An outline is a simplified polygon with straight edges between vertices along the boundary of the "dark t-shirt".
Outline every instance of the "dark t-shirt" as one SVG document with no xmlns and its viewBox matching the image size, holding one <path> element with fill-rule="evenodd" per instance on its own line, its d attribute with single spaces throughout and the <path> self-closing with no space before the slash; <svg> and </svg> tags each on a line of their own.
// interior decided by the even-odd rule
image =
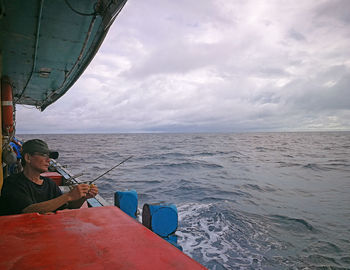
<svg viewBox="0 0 350 270">
<path fill-rule="evenodd" d="M 5 179 L 3 187 L 1 192 L 0 203 L 0 215 L 4 215 L 19 214 L 23 212 L 21 211 L 30 205 L 53 199 L 63 194 L 58 187 L 55 182 L 50 179 L 45 177 L 40 178 L 44 180 L 42 185 L 39 185 L 26 178 L 22 172 L 18 174 L 12 175 Z"/>
</svg>

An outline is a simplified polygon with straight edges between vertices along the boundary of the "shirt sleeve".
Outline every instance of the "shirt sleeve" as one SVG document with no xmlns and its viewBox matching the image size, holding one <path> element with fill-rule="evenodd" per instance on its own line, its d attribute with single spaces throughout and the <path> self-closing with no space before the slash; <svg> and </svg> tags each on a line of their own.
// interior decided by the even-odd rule
<svg viewBox="0 0 350 270">
<path fill-rule="evenodd" d="M 22 213 L 22 210 L 34 203 L 28 193 L 23 188 L 18 186 L 11 183 L 6 184 L 8 185 L 4 185 L 4 187 L 2 191 L 2 195 L 4 203 L 8 209 L 7 210 L 8 214 L 18 214 Z"/>
</svg>

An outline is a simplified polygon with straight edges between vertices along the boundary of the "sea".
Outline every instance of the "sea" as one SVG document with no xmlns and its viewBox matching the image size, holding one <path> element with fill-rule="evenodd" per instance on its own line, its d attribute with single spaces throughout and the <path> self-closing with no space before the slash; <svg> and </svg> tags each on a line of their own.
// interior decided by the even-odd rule
<svg viewBox="0 0 350 270">
<path fill-rule="evenodd" d="M 74 174 L 85 173 L 79 180 L 84 181 L 97 177 L 129 156 L 133 157 L 97 181 L 100 193 L 112 205 L 115 191 L 134 190 L 138 193 L 138 206 L 141 210 L 144 204 L 175 204 L 178 210 L 179 222 L 177 231 L 178 241 L 185 253 L 209 269 L 350 269 L 350 132 L 313 132 L 277 133 L 192 134 L 74 134 L 18 135 L 23 140 L 38 138 L 46 140 L 50 147 L 59 151 L 60 155 L 58 161 Z"/>
</svg>

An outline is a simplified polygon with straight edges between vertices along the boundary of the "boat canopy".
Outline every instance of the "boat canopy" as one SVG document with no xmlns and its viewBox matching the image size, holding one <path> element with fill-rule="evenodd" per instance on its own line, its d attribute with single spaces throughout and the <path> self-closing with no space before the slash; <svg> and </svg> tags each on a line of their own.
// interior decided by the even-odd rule
<svg viewBox="0 0 350 270">
<path fill-rule="evenodd" d="M 25 0 L 0 0 L 0 55 L 1 62 L 0 71 L 3 76 L 8 76 L 13 88 L 13 99 L 15 104 L 23 104 L 35 106 L 42 111 L 66 93 L 84 71 L 96 53 L 114 20 L 127 0 Z"/>
</svg>

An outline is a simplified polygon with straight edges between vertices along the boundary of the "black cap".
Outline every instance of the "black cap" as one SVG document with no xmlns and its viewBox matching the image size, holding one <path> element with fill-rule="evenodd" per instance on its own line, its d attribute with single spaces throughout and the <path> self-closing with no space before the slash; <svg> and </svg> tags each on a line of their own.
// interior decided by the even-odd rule
<svg viewBox="0 0 350 270">
<path fill-rule="evenodd" d="M 26 154 L 24 153 L 32 154 L 36 152 L 39 153 L 41 153 L 49 155 L 49 157 L 53 159 L 57 159 L 59 155 L 60 154 L 56 151 L 53 151 L 49 149 L 47 143 L 39 139 L 33 139 L 25 142 L 22 146 L 22 155 Z"/>
</svg>

